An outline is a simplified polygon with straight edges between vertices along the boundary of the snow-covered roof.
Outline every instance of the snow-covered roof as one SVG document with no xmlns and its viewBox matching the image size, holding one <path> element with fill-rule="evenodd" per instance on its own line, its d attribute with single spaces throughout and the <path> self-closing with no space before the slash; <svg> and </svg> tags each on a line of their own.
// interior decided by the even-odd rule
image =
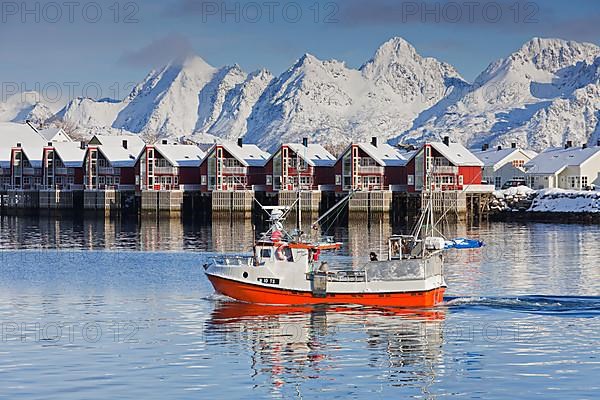
<svg viewBox="0 0 600 400">
<path fill-rule="evenodd" d="M 600 147 L 596 146 L 584 148 L 580 147 L 562 148 L 550 148 L 545 150 L 525 164 L 526 172 L 533 174 L 554 174 L 559 173 L 565 168 L 569 166 L 579 166 L 600 153 Z"/>
<path fill-rule="evenodd" d="M 306 146 L 296 143 L 289 143 L 285 145 L 297 154 L 301 158 L 313 167 L 330 167 L 334 165 L 336 161 L 336 158 L 320 144 L 311 143 Z"/>
<path fill-rule="evenodd" d="M 48 141 L 71 142 L 71 138 L 66 134 L 62 128 L 45 128 L 47 129 L 38 130 L 39 135 L 45 140 Z"/>
<path fill-rule="evenodd" d="M 456 166 L 478 166 L 483 167 L 484 163 L 466 148 L 460 144 L 451 142 L 447 145 L 442 142 L 430 142 L 429 144 L 449 161 Z"/>
<path fill-rule="evenodd" d="M 380 143 L 376 146 L 371 143 L 365 143 L 356 143 L 357 146 L 373 159 L 381 166 L 387 166 L 391 167 L 398 166 L 404 166 L 408 160 L 405 156 L 399 149 L 386 143 Z M 351 146 L 350 146 L 341 154 L 345 154 Z"/>
<path fill-rule="evenodd" d="M 205 153 L 197 146 L 193 145 L 171 144 L 157 144 L 153 147 L 174 166 L 179 167 L 199 167 L 205 156 Z"/>
<path fill-rule="evenodd" d="M 67 168 L 73 168 L 82 167 L 86 149 L 81 149 L 80 143 L 76 142 L 58 142 L 52 144 L 57 154 Z"/>
<path fill-rule="evenodd" d="M 219 144 L 230 154 L 245 166 L 250 167 L 263 167 L 271 155 L 253 144 L 243 144 L 240 147 L 237 143 L 229 142 L 220 142 Z"/>
<path fill-rule="evenodd" d="M 40 168 L 42 163 L 43 149 L 47 142 L 42 137 L 26 124 L 12 123 L 0 123 L 0 166 L 3 168 L 10 168 L 11 153 L 11 149 L 17 146 L 17 143 L 20 143 L 23 150 L 34 168 Z"/>
<path fill-rule="evenodd" d="M 496 148 L 493 149 L 484 150 L 480 149 L 472 149 L 471 151 L 477 158 L 483 162 L 485 167 L 495 167 L 503 161 L 516 153 L 520 153 L 523 156 L 529 160 L 538 154 L 532 151 L 515 148 L 503 148 L 499 150 Z"/>
<path fill-rule="evenodd" d="M 110 163 L 114 167 L 133 167 L 139 155 L 145 147 L 145 143 L 137 136 L 133 135 L 95 135 L 90 142 L 90 145 L 95 145 Z M 127 148 L 123 147 L 123 141 L 127 139 Z"/>
</svg>

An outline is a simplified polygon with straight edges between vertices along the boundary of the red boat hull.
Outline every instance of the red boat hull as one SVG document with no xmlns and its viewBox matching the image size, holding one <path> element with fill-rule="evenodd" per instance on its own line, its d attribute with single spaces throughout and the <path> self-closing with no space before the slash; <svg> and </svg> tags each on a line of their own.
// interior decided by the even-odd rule
<svg viewBox="0 0 600 400">
<path fill-rule="evenodd" d="M 249 303 L 264 304 L 291 305 L 322 304 L 351 304 L 371 306 L 410 307 L 432 307 L 442 302 L 445 288 L 441 287 L 429 291 L 386 293 L 363 293 L 359 294 L 347 293 L 341 293 L 329 294 L 324 298 L 313 297 L 312 293 L 267 287 L 241 282 L 211 275 L 207 275 L 213 286 L 217 292 L 237 300 Z"/>
</svg>

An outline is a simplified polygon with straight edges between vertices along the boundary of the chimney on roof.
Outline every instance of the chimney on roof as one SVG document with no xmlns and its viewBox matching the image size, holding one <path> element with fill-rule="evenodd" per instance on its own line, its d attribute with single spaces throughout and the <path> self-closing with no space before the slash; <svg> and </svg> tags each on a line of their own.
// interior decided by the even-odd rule
<svg viewBox="0 0 600 400">
<path fill-rule="evenodd" d="M 125 149 L 129 148 L 128 147 L 128 141 L 126 140 L 122 140 L 122 147 Z"/>
<path fill-rule="evenodd" d="M 19 141 L 16 145 L 17 148 L 21 148 L 22 146 L 22 145 Z"/>
<path fill-rule="evenodd" d="M 443 141 L 443 143 L 447 146 L 451 145 L 450 144 L 450 140 L 449 136 L 444 136 Z"/>
<path fill-rule="evenodd" d="M 502 146 L 500 145 L 498 146 L 497 147 L 497 151 L 501 151 L 502 150 Z"/>
<path fill-rule="evenodd" d="M 163 145 L 167 145 L 168 144 L 168 140 L 166 139 L 162 139 L 162 143 Z"/>
<path fill-rule="evenodd" d="M 572 141 L 568 140 L 570 141 L 567 141 L 565 145 L 565 149 L 567 149 L 572 147 Z"/>
<path fill-rule="evenodd" d="M 482 145 L 482 151 L 487 151 L 489 149 L 489 145 L 490 144 L 486 143 Z"/>
<path fill-rule="evenodd" d="M 306 137 L 304 137 L 302 142 L 304 147 L 308 147 L 308 138 Z"/>
<path fill-rule="evenodd" d="M 47 145 L 48 147 L 52 147 L 53 146 L 52 142 L 48 142 Z"/>
<path fill-rule="evenodd" d="M 371 140 L 371 144 L 375 147 L 379 146 L 378 145 L 378 141 L 377 137 L 372 137 Z"/>
<path fill-rule="evenodd" d="M 84 141 L 80 141 L 80 149 L 83 150 L 86 148 L 86 142 Z"/>
<path fill-rule="evenodd" d="M 517 148 L 517 144 L 513 142 L 512 144 L 511 142 L 511 147 L 512 149 L 516 149 Z"/>
<path fill-rule="evenodd" d="M 243 138 L 241 137 L 240 136 L 237 140 L 237 144 L 239 147 L 243 147 Z"/>
<path fill-rule="evenodd" d="M 588 143 L 584 143 L 582 146 L 582 149 L 586 149 L 588 147 L 587 144 Z"/>
</svg>

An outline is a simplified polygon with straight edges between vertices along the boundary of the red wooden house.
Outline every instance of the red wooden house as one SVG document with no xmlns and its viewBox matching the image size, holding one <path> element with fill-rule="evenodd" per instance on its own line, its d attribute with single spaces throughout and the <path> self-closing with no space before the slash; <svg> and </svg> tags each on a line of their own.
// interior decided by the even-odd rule
<svg viewBox="0 0 600 400">
<path fill-rule="evenodd" d="M 401 185 L 406 185 L 405 165 L 407 161 L 406 156 L 398 149 L 386 143 L 379 143 L 374 136 L 370 143 L 353 143 L 345 149 L 335 164 L 335 187 L 337 192 L 353 190 L 378 191 L 399 189 Z"/>
<path fill-rule="evenodd" d="M 75 142 L 61 142 L 55 143 L 49 142 L 43 151 L 42 165 L 43 171 L 42 177 L 43 177 L 42 185 L 45 190 L 83 190 L 83 165 L 86 146 L 84 142 L 79 143 Z"/>
<path fill-rule="evenodd" d="M 7 190 L 11 189 L 22 190 L 36 190 L 41 184 L 42 172 L 41 167 L 42 151 L 46 142 L 32 126 L 26 124 L 14 123 L 0 123 L 0 185 L 2 189 Z"/>
<path fill-rule="evenodd" d="M 84 159 L 84 188 L 87 190 L 134 190 L 136 183 L 136 161 L 146 145 L 139 137 L 132 135 L 110 136 L 101 135 L 97 135 L 92 138 L 88 145 Z"/>
<path fill-rule="evenodd" d="M 237 143 L 233 142 L 220 142 L 211 147 L 203 161 L 200 168 L 201 180 L 201 188 L 203 192 L 216 191 L 228 191 L 247 190 L 257 185 L 265 186 L 265 173 L 264 168 L 270 154 L 251 144 L 244 144 L 240 138 Z"/>
<path fill-rule="evenodd" d="M 36 190 L 41 188 L 42 184 L 42 152 L 43 147 L 36 144 L 28 144 L 24 147 L 22 143 L 17 143 L 17 145 L 11 149 L 11 159 L 10 163 L 11 173 L 11 188 L 17 190 Z"/>
<path fill-rule="evenodd" d="M 445 191 L 461 190 L 471 185 L 480 185 L 482 180 L 482 172 L 484 164 L 472 153 L 460 144 L 450 142 L 449 138 L 445 137 L 443 142 L 433 142 L 424 144 L 412 157 L 406 165 L 408 192 L 420 192 L 428 187 L 432 190 Z"/>
<path fill-rule="evenodd" d="M 319 190 L 324 186 L 333 186 L 334 182 L 334 166 L 336 161 L 335 157 L 319 144 L 308 144 L 308 140 L 304 139 L 302 144 L 290 143 L 286 144 L 282 144 L 269 160 L 265 166 L 266 178 L 266 191 L 274 191 Z"/>
<path fill-rule="evenodd" d="M 151 145 L 147 145 L 141 154 L 136 165 L 137 176 L 139 176 L 136 189 L 141 190 L 172 190 L 199 191 L 201 187 L 200 166 L 206 154 L 198 147 L 194 145 L 187 145 L 175 143 L 168 143 L 165 139 L 159 144 Z"/>
</svg>

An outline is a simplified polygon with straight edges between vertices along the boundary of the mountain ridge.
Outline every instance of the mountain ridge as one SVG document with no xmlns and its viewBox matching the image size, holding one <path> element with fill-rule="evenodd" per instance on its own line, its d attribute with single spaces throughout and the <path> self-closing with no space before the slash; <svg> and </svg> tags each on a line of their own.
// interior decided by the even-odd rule
<svg viewBox="0 0 600 400">
<path fill-rule="evenodd" d="M 468 146 L 478 146 L 484 143 L 504 145 L 514 141 L 537 150 L 549 145 L 560 145 L 566 140 L 595 142 L 600 135 L 600 47 L 594 44 L 557 39 L 533 38 L 507 56 L 491 62 L 471 83 L 466 81 L 453 66 L 432 57 L 421 56 L 413 45 L 398 36 L 383 43 L 359 68 L 350 68 L 341 60 L 322 60 L 307 52 L 278 77 L 263 69 L 246 74 L 237 64 L 214 68 L 199 56 L 190 56 L 152 71 L 122 100 L 73 99 L 52 118 L 64 120 L 90 134 L 104 129 L 110 132 L 128 131 L 148 137 L 190 138 L 199 142 L 244 137 L 246 141 L 270 148 L 284 141 L 296 141 L 306 136 L 313 142 L 333 145 L 368 140 L 372 135 L 394 143 L 417 143 L 447 136 Z M 43 103 L 32 107 L 33 116 L 44 116 Z M 24 104 L 21 111 L 11 114 L 28 116 L 27 108 L 35 105 Z"/>
</svg>

